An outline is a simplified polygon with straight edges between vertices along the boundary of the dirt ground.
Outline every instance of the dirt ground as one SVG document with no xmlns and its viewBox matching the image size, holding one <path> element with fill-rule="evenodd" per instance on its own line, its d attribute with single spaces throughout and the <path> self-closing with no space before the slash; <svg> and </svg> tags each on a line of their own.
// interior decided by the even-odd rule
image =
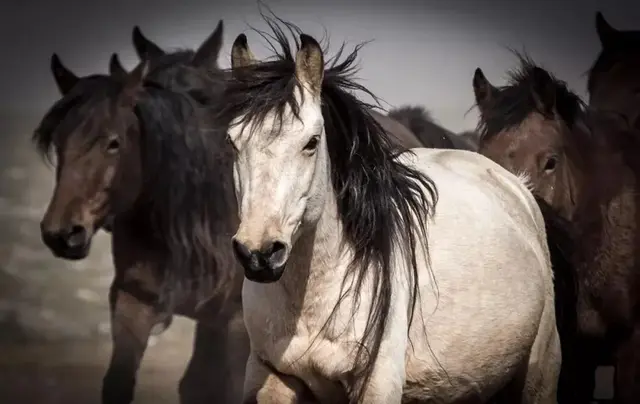
<svg viewBox="0 0 640 404">
<path fill-rule="evenodd" d="M 0 401 L 4 404 L 99 404 L 101 383 L 108 361 L 111 343 L 105 342 L 50 343 L 45 345 L 27 344 L 0 344 Z M 174 341 L 160 340 L 148 349 L 138 376 L 135 404 L 173 404 L 178 402 L 177 387 L 191 349 L 189 339 L 183 344 L 178 344 Z"/>
</svg>

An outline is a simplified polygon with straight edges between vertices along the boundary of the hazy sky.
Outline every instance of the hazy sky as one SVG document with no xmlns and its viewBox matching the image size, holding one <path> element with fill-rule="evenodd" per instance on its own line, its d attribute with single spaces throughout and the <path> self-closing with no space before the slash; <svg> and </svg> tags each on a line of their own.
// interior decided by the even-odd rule
<svg viewBox="0 0 640 404">
<path fill-rule="evenodd" d="M 342 41 L 354 44 L 368 40 L 375 40 L 362 50 L 360 77 L 367 86 L 391 105 L 420 104 L 429 108 L 439 122 L 453 130 L 472 128 L 477 120 L 475 111 L 463 116 L 473 103 L 471 80 L 474 69 L 479 65 L 494 84 L 500 84 L 506 70 L 514 66 L 516 60 L 505 48 L 526 49 L 535 61 L 569 83 L 573 89 L 584 95 L 585 82 L 584 73 L 592 63 L 599 49 L 594 23 L 595 10 L 601 10 L 610 23 L 619 28 L 640 29 L 640 1 L 604 0 L 492 0 L 372 0 L 367 2 L 360 0 L 279 0 L 266 2 L 276 14 L 296 24 L 312 35 L 321 36 L 325 27 L 335 48 Z M 57 52 L 67 66 L 80 75 L 106 70 L 109 55 L 116 50 L 123 60 L 130 67 L 136 63 L 130 39 L 132 26 L 138 23 L 146 35 L 165 48 L 197 46 L 213 30 L 219 18 L 225 21 L 225 46 L 221 63 L 228 67 L 230 45 L 238 34 L 247 30 L 247 23 L 263 29 L 255 0 L 200 1 L 176 0 L 22 0 L 9 2 L 0 16 L 0 41 L 2 52 L 2 75 L 0 83 L 0 108 L 39 111 L 48 107 L 58 95 L 49 70 L 49 59 L 52 52 Z M 257 34 L 248 31 L 249 43 L 257 56 L 267 56 Z"/>
</svg>

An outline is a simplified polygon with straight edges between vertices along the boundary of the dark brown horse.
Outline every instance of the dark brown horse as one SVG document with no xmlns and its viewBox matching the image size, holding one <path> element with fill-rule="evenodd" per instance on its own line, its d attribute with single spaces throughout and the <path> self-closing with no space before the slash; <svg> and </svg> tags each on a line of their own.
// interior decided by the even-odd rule
<svg viewBox="0 0 640 404">
<path fill-rule="evenodd" d="M 197 321 L 194 351 L 180 386 L 181 401 L 190 403 L 233 402 L 240 393 L 248 345 L 241 317 L 240 287 L 243 275 L 235 269 L 235 259 L 229 255 L 229 234 L 234 230 L 236 204 L 230 183 L 228 146 L 210 131 L 214 128 L 208 115 L 200 111 L 202 106 L 187 92 L 165 86 L 148 74 L 144 85 L 145 63 L 128 74 L 114 56 L 110 64 L 111 76 L 76 77 L 55 58 L 52 68 L 58 85 L 64 96 L 45 116 L 33 137 L 44 154 L 55 151 L 57 163 L 55 191 L 42 223 L 43 239 L 55 255 L 69 259 L 81 259 L 87 255 L 93 233 L 110 217 L 114 217 L 112 244 L 116 274 L 110 293 L 112 316 L 113 354 L 103 385 L 103 403 L 128 403 L 132 401 L 136 373 L 154 324 L 166 324 L 173 313 L 185 315 Z M 190 85 L 206 81 L 195 66 L 185 64 L 181 66 L 172 65 L 174 78 Z M 201 46 L 216 49 L 210 42 L 222 40 L 213 36 Z M 216 88 L 207 82 L 199 90 L 205 92 Z M 208 59 L 217 59 L 217 53 Z"/>
<path fill-rule="evenodd" d="M 528 176 L 533 190 L 550 208 L 545 210 L 547 222 L 553 219 L 549 212 L 557 215 L 566 235 L 560 245 L 573 276 L 557 291 L 559 328 L 563 344 L 563 366 L 559 388 L 559 401 L 563 403 L 590 403 L 593 390 L 595 368 L 611 355 L 616 365 L 616 402 L 627 404 L 640 402 L 640 292 L 640 273 L 636 270 L 640 254 L 640 239 L 636 236 L 640 223 L 636 210 L 640 205 L 636 138 L 631 133 L 634 129 L 616 114 L 585 109 L 581 100 L 560 81 L 525 57 L 520 57 L 521 66 L 511 73 L 508 85 L 495 88 L 486 78 L 480 69 L 476 70 L 473 80 L 474 93 L 481 117 L 478 129 L 481 135 L 479 151 L 511 171 Z"/>
<path fill-rule="evenodd" d="M 590 69 L 588 79 L 589 103 L 590 107 L 605 110 L 619 112 L 628 120 L 630 125 L 640 129 L 640 30 L 617 30 L 608 23 L 599 11 L 596 15 L 596 28 L 601 46 L 600 52 L 594 64 Z"/>
<path fill-rule="evenodd" d="M 387 132 L 391 134 L 393 139 L 404 148 L 428 147 L 433 148 L 467 149 L 472 150 L 473 146 L 437 124 L 433 120 L 426 110 L 419 107 L 402 107 L 391 110 L 387 115 L 375 110 L 370 111 L 372 115 Z M 139 27 L 135 27 L 132 34 L 134 49 L 141 60 L 149 60 L 153 67 L 155 60 L 164 57 L 165 61 L 163 66 L 166 70 L 167 65 L 171 63 L 183 63 L 193 55 L 182 52 L 175 52 L 173 58 L 167 58 L 167 52 L 143 34 Z M 209 45 L 207 54 L 219 53 L 220 46 Z M 215 31 L 221 30 L 221 22 Z M 121 67 L 116 63 L 115 70 Z M 202 65 L 211 66 L 210 62 Z M 196 54 L 195 60 L 199 60 Z M 213 66 L 217 68 L 217 64 Z"/>
</svg>

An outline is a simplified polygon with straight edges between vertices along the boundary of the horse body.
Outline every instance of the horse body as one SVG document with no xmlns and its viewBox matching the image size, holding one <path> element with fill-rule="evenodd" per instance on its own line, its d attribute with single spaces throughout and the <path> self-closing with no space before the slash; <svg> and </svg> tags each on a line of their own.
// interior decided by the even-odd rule
<svg viewBox="0 0 640 404">
<path fill-rule="evenodd" d="M 549 267 L 543 220 L 531 195 L 519 180 L 481 156 L 468 153 L 420 149 L 416 152 L 415 166 L 430 176 L 438 186 L 438 206 L 429 227 L 429 257 L 423 254 L 416 257 L 420 268 L 432 267 L 433 277 L 425 270 L 420 275 L 420 307 L 407 335 L 406 305 L 408 300 L 406 279 L 398 279 L 389 331 L 376 366 L 380 369 L 366 402 L 377 403 L 398 402 L 399 393 L 404 389 L 403 401 L 418 402 L 432 400 L 446 402 L 485 401 L 525 371 L 528 389 L 536 390 L 540 396 L 525 402 L 554 402 L 554 380 L 559 370 L 560 351 L 555 326 L 552 276 Z M 287 271 L 276 286 L 245 282 L 243 290 L 246 323 L 252 343 L 253 354 L 267 361 L 280 373 L 297 375 L 308 384 L 322 403 L 331 403 L 335 396 L 325 397 L 325 391 L 334 391 L 330 381 L 348 382 L 346 376 L 356 365 L 350 360 L 353 341 L 361 341 L 368 313 L 360 309 L 351 325 L 350 301 L 345 301 L 335 319 L 337 326 L 325 331 L 323 327 L 339 298 L 349 259 L 338 254 L 340 226 L 336 218 L 335 201 L 328 200 L 316 229 L 299 240 L 289 259 Z M 360 303 L 364 308 L 371 304 L 370 297 L 360 295 Z M 402 273 L 403 260 L 399 258 L 397 272 Z M 454 231 L 459 226 L 464 226 L 464 232 Z"/>
<path fill-rule="evenodd" d="M 252 347 L 245 378 L 245 402 L 288 403 L 308 397 L 321 403 L 357 402 L 379 404 L 437 400 L 483 402 L 503 393 L 509 402 L 555 403 L 555 386 L 560 363 L 559 341 L 555 324 L 553 284 L 544 222 L 534 198 L 520 179 L 481 155 L 461 151 L 418 149 L 399 155 L 391 153 L 390 139 L 361 102 L 339 85 L 367 91 L 347 79 L 354 56 L 325 70 L 322 51 L 314 39 L 302 33 L 295 61 L 282 30 L 270 22 L 282 51 L 277 61 L 254 62 L 243 34 L 236 39 L 232 52 L 232 79 L 224 98 L 226 116 L 230 119 L 229 140 L 237 151 L 234 173 L 241 222 L 233 240 L 234 252 L 246 271 L 243 292 L 244 316 Z"/>
</svg>

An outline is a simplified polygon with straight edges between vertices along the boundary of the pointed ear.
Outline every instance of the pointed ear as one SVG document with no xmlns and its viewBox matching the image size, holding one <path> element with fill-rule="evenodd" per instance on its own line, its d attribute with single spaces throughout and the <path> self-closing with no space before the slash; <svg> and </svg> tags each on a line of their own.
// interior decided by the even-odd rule
<svg viewBox="0 0 640 404">
<path fill-rule="evenodd" d="M 113 77 L 117 79 L 124 79 L 128 74 L 128 73 L 121 63 L 117 54 L 113 53 L 110 59 L 109 64 L 109 74 Z"/>
<path fill-rule="evenodd" d="M 148 72 L 149 61 L 143 60 L 129 73 L 127 75 L 124 79 L 123 98 L 125 103 L 130 104 L 135 104 L 138 94 L 139 90 L 143 88 L 145 78 Z"/>
<path fill-rule="evenodd" d="M 138 56 L 141 60 L 149 60 L 158 58 L 165 55 L 165 52 L 158 46 L 143 35 L 139 27 L 135 26 L 133 29 L 132 36 L 133 44 L 136 52 Z"/>
<path fill-rule="evenodd" d="M 220 20 L 214 31 L 203 43 L 196 52 L 192 60 L 191 64 L 196 67 L 201 67 L 218 68 L 218 60 L 223 41 L 223 21 Z"/>
<path fill-rule="evenodd" d="M 546 113 L 556 113 L 556 101 L 557 87 L 555 81 L 546 70 L 536 66 L 533 69 L 532 73 L 533 79 L 532 90 L 539 111 Z"/>
<path fill-rule="evenodd" d="M 245 34 L 240 34 L 235 40 L 232 46 L 231 59 L 231 63 L 232 69 L 240 68 L 248 66 L 253 64 L 257 61 L 249 48 L 247 38 Z"/>
<path fill-rule="evenodd" d="M 482 70 L 478 66 L 474 73 L 472 84 L 473 82 L 473 87 L 476 103 L 481 113 L 487 108 L 487 103 L 493 98 L 494 94 L 497 89 L 491 84 L 485 76 Z"/>
<path fill-rule="evenodd" d="M 64 95 L 68 93 L 75 85 L 79 80 L 78 76 L 77 76 L 63 65 L 58 55 L 54 53 L 51 58 L 50 64 L 50 68 L 54 77 L 57 86 L 60 92 Z"/>
<path fill-rule="evenodd" d="M 602 47 L 605 48 L 615 43 L 618 38 L 619 31 L 611 26 L 605 19 L 601 12 L 597 12 L 595 20 L 596 30 Z"/>
<path fill-rule="evenodd" d="M 300 48 L 296 55 L 296 74 L 298 81 L 316 96 L 320 95 L 324 76 L 324 65 L 323 52 L 319 43 L 312 37 L 305 34 L 300 34 Z"/>
</svg>

